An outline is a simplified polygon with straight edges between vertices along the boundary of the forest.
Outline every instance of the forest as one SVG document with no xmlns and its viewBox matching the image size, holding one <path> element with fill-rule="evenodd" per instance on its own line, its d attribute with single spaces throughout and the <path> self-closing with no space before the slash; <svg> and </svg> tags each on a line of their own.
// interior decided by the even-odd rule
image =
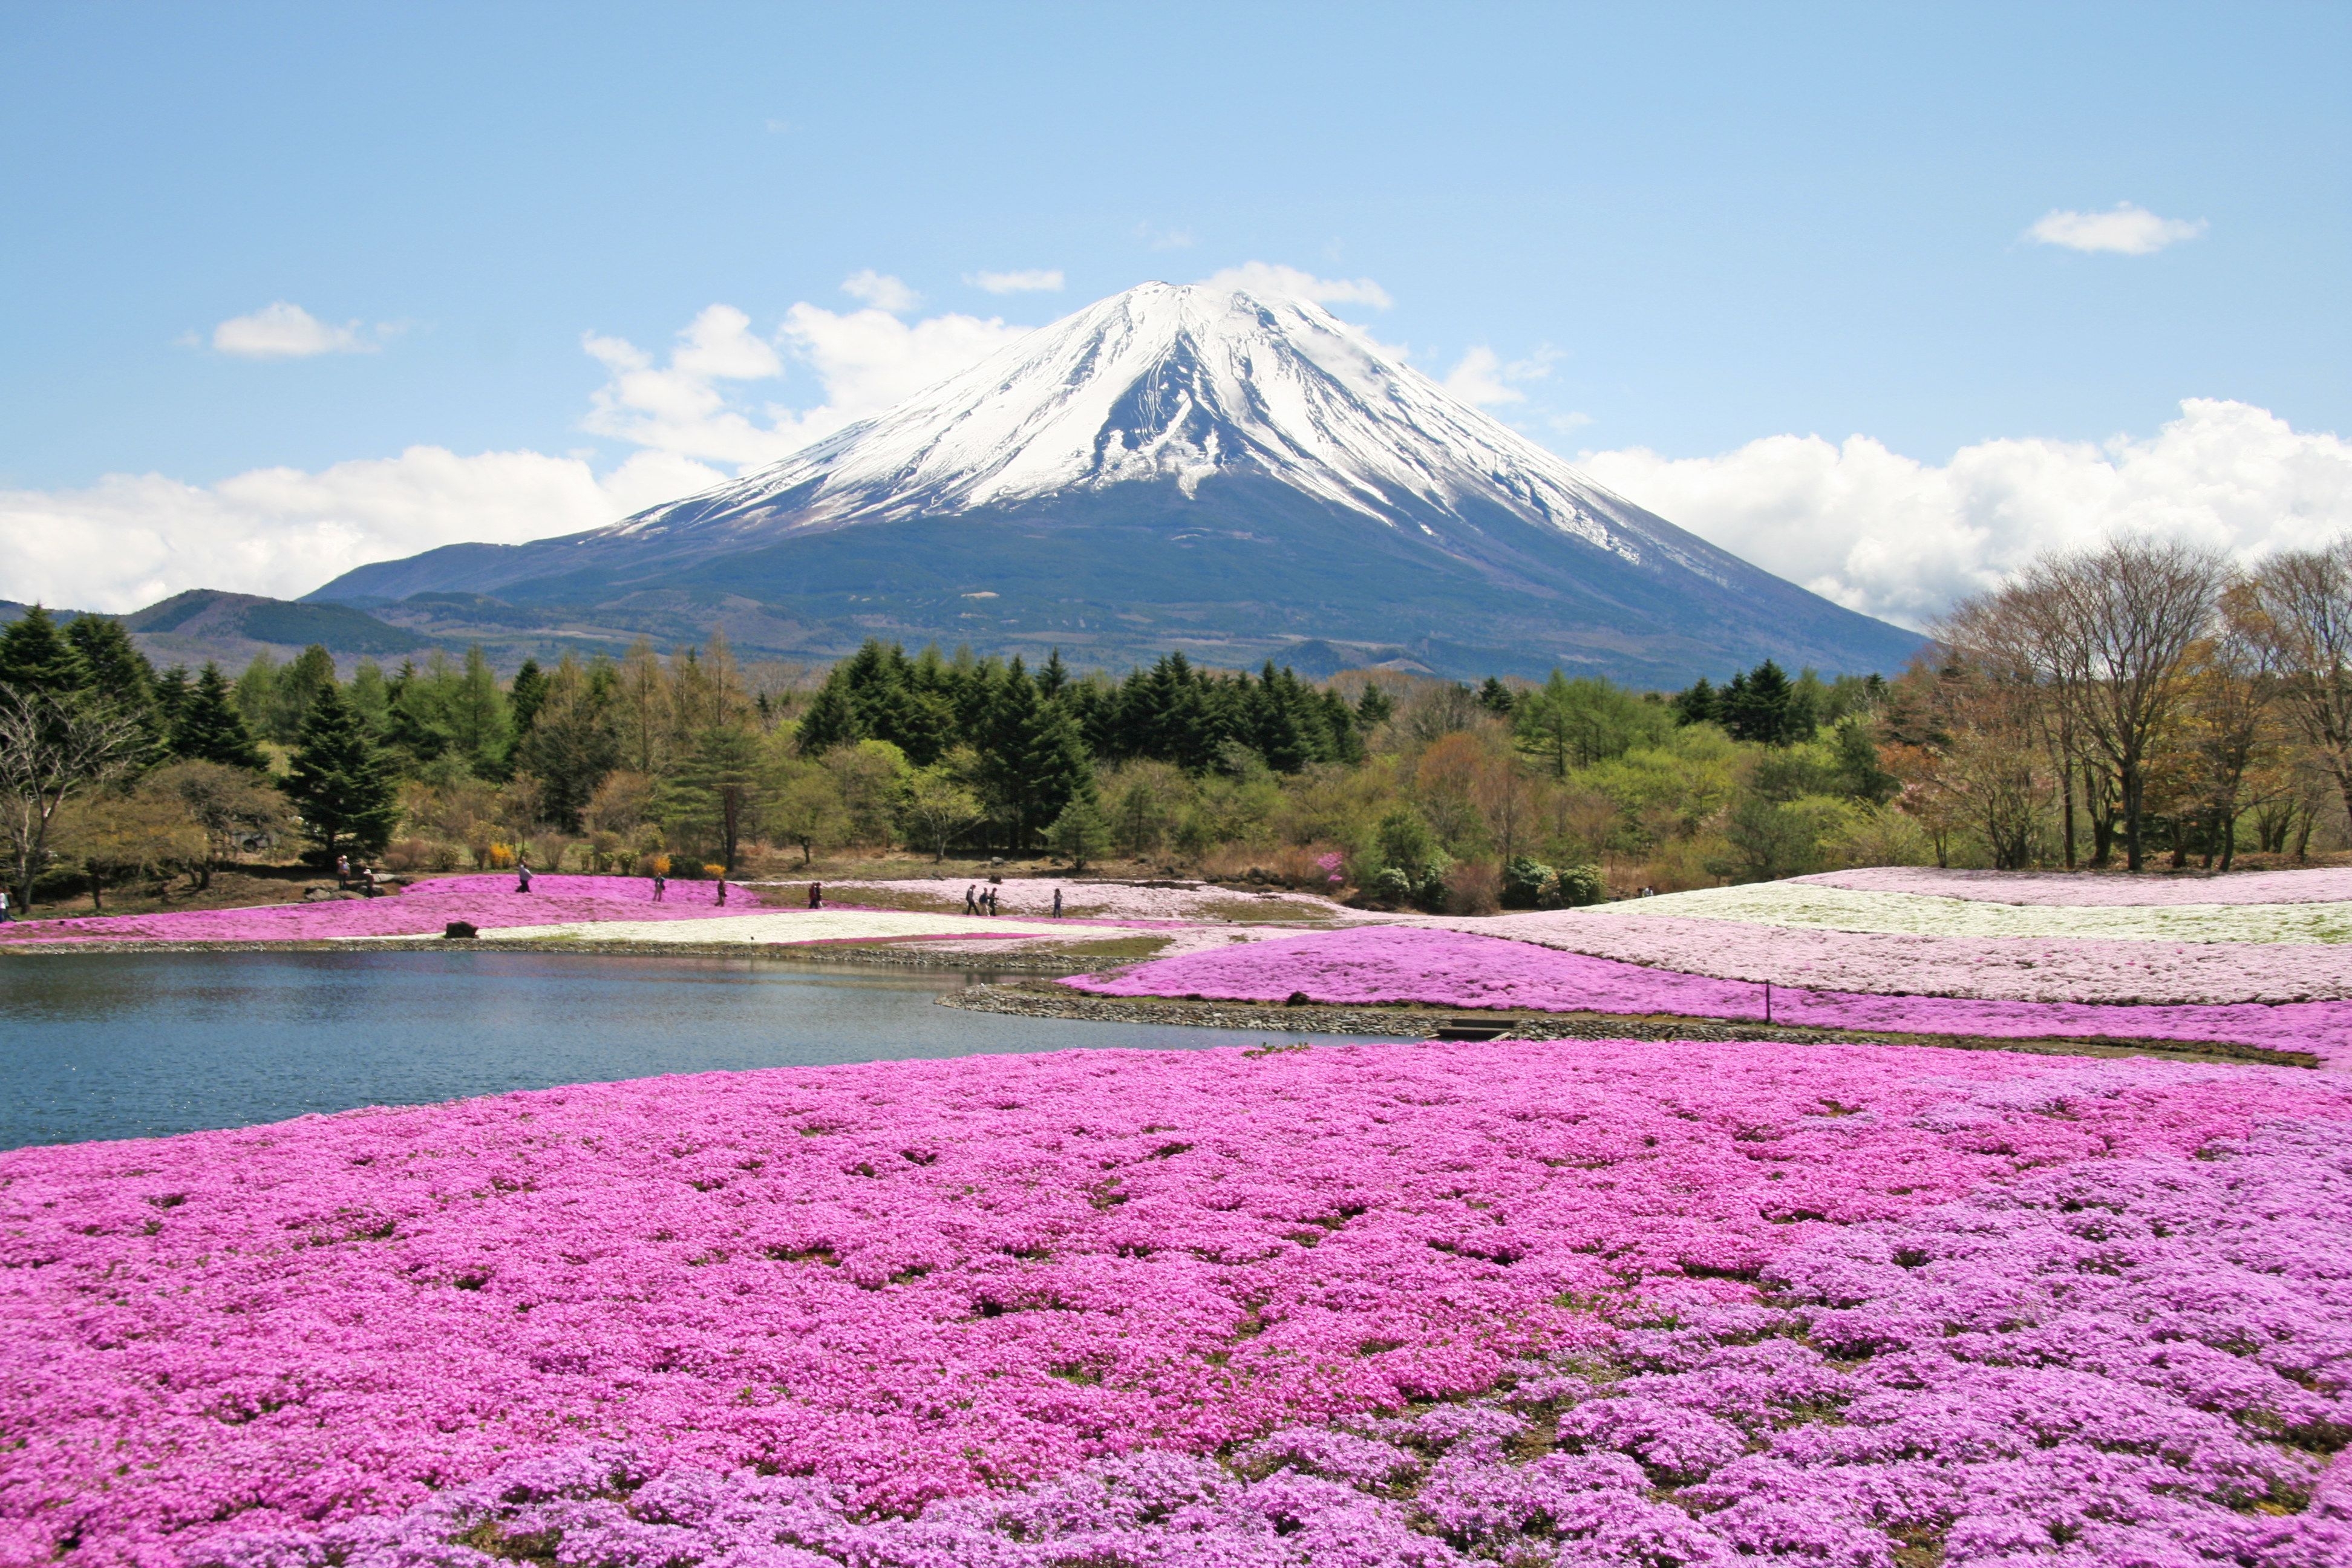
<svg viewBox="0 0 2352 1568">
<path fill-rule="evenodd" d="M 2042 561 L 2003 588 L 1955 607 L 1906 670 L 1832 679 L 1765 663 L 1675 693 L 1633 691 L 1591 676 L 1471 684 L 1379 668 L 1308 682 L 1287 669 L 1214 670 L 1173 653 L 1118 677 L 1105 672 L 871 642 L 829 668 L 739 664 L 725 644 L 530 662 L 502 677 L 478 648 L 387 668 L 310 648 L 289 662 L 155 670 L 112 619 L 28 614 L 0 633 L 0 769 L 5 769 L 9 877 L 20 905 L 125 888 L 198 893 L 225 864 L 347 856 L 398 874 L 510 867 L 705 875 L 844 875 L 893 862 L 995 861 L 1283 883 L 1390 905 L 1463 911 L 1591 900 L 1858 865 L 2214 867 L 2342 850 L 2352 779 L 2352 543 L 2237 568 L 2188 547 L 2131 542 Z"/>
</svg>

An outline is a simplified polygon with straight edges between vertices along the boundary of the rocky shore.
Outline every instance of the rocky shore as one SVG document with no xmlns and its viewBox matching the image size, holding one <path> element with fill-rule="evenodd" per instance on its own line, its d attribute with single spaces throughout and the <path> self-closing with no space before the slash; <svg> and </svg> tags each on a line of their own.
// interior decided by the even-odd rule
<svg viewBox="0 0 2352 1568">
<path fill-rule="evenodd" d="M 2315 1068 L 2318 1058 L 2309 1054 L 2219 1043 L 2191 1047 L 2177 1041 L 2099 1038 L 2020 1039 L 1980 1037 L 1924 1036 L 1784 1027 L 1742 1023 L 1589 1013 L 1475 1015 L 1458 1010 L 1408 1004 L 1355 1006 L 1254 1004 L 1179 998 L 1100 997 L 1032 980 L 971 986 L 937 998 L 939 1005 L 1018 1016 L 1226 1028 L 1244 1031 L 1432 1037 L 1455 1022 L 1501 1027 L 1515 1040 L 1625 1039 L 1807 1044 L 1908 1045 L 2050 1055 L 2115 1057 L 2141 1056 L 2195 1061 L 2248 1061 Z"/>
</svg>

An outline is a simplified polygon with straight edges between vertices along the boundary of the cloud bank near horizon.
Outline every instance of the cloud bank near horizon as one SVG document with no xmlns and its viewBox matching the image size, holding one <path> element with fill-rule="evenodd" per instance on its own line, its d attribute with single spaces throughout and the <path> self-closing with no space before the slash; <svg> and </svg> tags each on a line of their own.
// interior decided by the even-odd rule
<svg viewBox="0 0 2352 1568">
<path fill-rule="evenodd" d="M 708 306 L 660 353 L 591 331 L 583 347 L 607 373 L 583 417 L 583 428 L 633 449 L 616 462 L 524 451 L 461 455 L 433 446 L 318 469 L 261 468 L 203 487 L 156 474 L 110 475 L 82 489 L 0 491 L 0 596 L 121 613 L 199 585 L 293 598 L 358 565 L 461 542 L 515 542 L 589 530 L 771 463 L 983 358 L 1032 328 L 951 310 L 919 317 L 920 296 L 900 279 L 868 269 L 845 281 L 852 310 L 800 301 L 766 334 L 733 306 Z M 1939 464 L 1896 453 L 1869 436 L 1771 435 L 1715 457 L 1671 458 L 1641 448 L 1588 451 L 1570 459 L 1596 480 L 1692 532 L 1846 606 L 1915 627 L 2051 546 L 2088 543 L 2120 529 L 2199 539 L 2247 558 L 2352 530 L 2352 445 L 2334 433 L 2297 431 L 2272 412 L 2242 403 L 2191 398 L 2155 435 L 2090 443 L 2025 437 L 1977 443 Z M 1445 384 L 1475 402 L 1507 408 L 1549 367 L 1549 353 L 1507 364 L 1483 345 L 1467 351 Z M 1372 279 L 1321 279 L 1296 269 L 1253 262 L 1213 279 L 1380 310 L 1390 298 Z"/>
</svg>

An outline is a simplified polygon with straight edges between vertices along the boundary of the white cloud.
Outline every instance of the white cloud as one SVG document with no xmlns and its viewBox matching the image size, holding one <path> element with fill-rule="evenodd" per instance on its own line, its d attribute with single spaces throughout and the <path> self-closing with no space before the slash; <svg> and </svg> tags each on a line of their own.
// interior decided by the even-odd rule
<svg viewBox="0 0 2352 1568">
<path fill-rule="evenodd" d="M 1293 267 L 1254 261 L 1219 270 L 1202 281 L 1208 286 L 1295 297 L 1323 304 L 1357 303 L 1386 310 L 1392 302 L 1388 293 L 1370 279 L 1326 279 Z"/>
<path fill-rule="evenodd" d="M 972 363 L 1030 329 L 957 313 L 908 322 L 877 308 L 841 312 L 803 302 L 766 338 L 742 311 L 723 304 L 707 307 L 681 331 L 665 361 L 620 338 L 589 334 L 583 346 L 609 373 L 583 421 L 589 430 L 639 448 L 602 474 L 589 454 L 490 453 L 464 457 L 438 447 L 413 447 L 396 458 L 345 462 L 313 473 L 284 467 L 254 470 L 204 487 L 157 475 L 110 475 L 87 489 L 0 492 L 0 582 L 7 596 L 75 607 L 126 612 L 192 586 L 295 597 L 356 566 L 460 542 L 514 542 L 592 529 L 763 465 Z M 815 378 L 806 405 L 743 405 L 739 393 L 784 377 L 798 365 Z"/>
<path fill-rule="evenodd" d="M 1055 292 L 1065 289 L 1065 275 L 1061 269 L 1039 269 L 985 271 L 967 276 L 965 281 L 986 291 L 996 294 L 1029 291 Z"/>
<path fill-rule="evenodd" d="M 740 470 L 768 464 L 964 368 L 1031 330 L 993 318 L 949 313 L 909 322 L 879 308 L 837 312 L 803 301 L 788 310 L 772 341 L 757 336 L 744 313 L 726 304 L 708 306 L 682 333 L 666 365 L 625 340 L 590 335 L 584 344 L 612 374 L 593 395 L 585 426 L 593 432 L 678 458 L 732 465 Z M 807 365 L 823 387 L 823 400 L 799 409 L 771 401 L 751 409 L 740 405 L 727 383 L 765 381 L 784 375 L 787 359 Z"/>
<path fill-rule="evenodd" d="M 362 334 L 361 322 L 354 321 L 337 327 L 319 321 L 299 306 L 279 300 L 245 316 L 228 319 L 216 325 L 211 335 L 212 347 L 220 353 L 247 358 L 303 358 L 331 353 L 373 352 L 378 345 Z"/>
<path fill-rule="evenodd" d="M 1447 390 L 1465 401 L 1480 406 L 1493 406 L 1525 401 L 1525 394 L 1518 390 L 1518 384 L 1546 377 L 1558 352 L 1545 348 L 1528 358 L 1506 363 L 1490 347 L 1480 345 L 1470 348 L 1443 383 Z"/>
<path fill-rule="evenodd" d="M 2026 231 L 2027 239 L 2084 252 L 2105 252 L 2137 256 L 2152 254 L 2176 243 L 2202 236 L 2209 226 L 2205 219 L 2183 220 L 2164 218 L 2126 201 L 2105 212 L 2084 212 L 2062 209 L 2048 212 Z"/>
<path fill-rule="evenodd" d="M 1152 250 L 1163 250 L 1188 248 L 1195 243 L 1195 237 L 1190 230 L 1159 227 L 1148 222 L 1139 222 L 1134 229 L 1135 237 Z"/>
<path fill-rule="evenodd" d="M 910 311 L 920 303 L 921 296 L 898 278 L 866 268 L 846 279 L 840 287 L 850 296 L 881 310 L 896 313 Z"/>
<path fill-rule="evenodd" d="M 513 542 L 596 527 L 650 504 L 718 482 L 723 475 L 667 454 L 639 453 L 600 479 L 585 461 L 524 451 L 463 456 L 420 446 L 394 458 L 342 463 L 315 473 L 283 468 L 254 470 L 205 488 L 153 474 L 109 476 L 88 489 L 48 492 L 0 491 L 0 577 L 14 596 L 72 608 L 125 612 L 197 585 L 294 598 L 357 565 L 464 542 Z"/>
<path fill-rule="evenodd" d="M 1601 483 L 1726 549 L 1843 605 L 1917 628 L 1961 596 L 1990 587 L 2043 551 L 2091 544 L 2118 531 L 2189 539 L 2250 560 L 2276 548 L 2312 546 L 2352 527 L 2352 443 L 2330 432 L 2298 432 L 2271 412 L 2243 403 L 2193 398 L 2149 440 L 2119 437 L 2102 444 L 2024 438 L 1990 441 L 1963 448 L 1941 468 L 1902 456 L 1861 435 L 1836 445 L 1815 436 L 1769 437 L 1717 458 L 1673 460 L 1642 449 L 1582 454 L 1578 465 Z"/>
</svg>

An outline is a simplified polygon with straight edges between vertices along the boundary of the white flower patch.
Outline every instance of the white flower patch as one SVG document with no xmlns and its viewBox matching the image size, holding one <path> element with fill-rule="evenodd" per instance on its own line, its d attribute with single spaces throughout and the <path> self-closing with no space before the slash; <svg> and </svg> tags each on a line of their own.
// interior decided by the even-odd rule
<svg viewBox="0 0 2352 1568">
<path fill-rule="evenodd" d="M 1789 881 L 1696 890 L 1656 897 L 1616 907 L 1624 913 L 1856 932 L 1979 939 L 2063 939 L 2188 943 L 2326 944 L 2352 942 L 2352 904 L 2339 901 L 2261 904 L 2075 905 L 2017 904 L 1914 893 L 1862 890 L 1811 882 Z"/>
</svg>

